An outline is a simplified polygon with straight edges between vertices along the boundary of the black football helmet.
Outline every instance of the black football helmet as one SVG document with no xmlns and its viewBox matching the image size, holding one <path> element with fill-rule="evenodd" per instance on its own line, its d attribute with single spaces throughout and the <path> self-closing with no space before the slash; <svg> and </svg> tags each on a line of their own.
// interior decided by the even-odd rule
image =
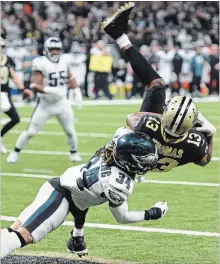
<svg viewBox="0 0 220 264">
<path fill-rule="evenodd" d="M 113 155 L 115 163 L 121 168 L 126 171 L 135 174 L 142 175 L 154 168 L 156 166 L 158 159 L 157 150 L 155 145 L 151 138 L 147 135 L 143 133 L 137 133 L 133 132 L 124 135 L 120 137 L 117 141 L 113 151 Z"/>
</svg>

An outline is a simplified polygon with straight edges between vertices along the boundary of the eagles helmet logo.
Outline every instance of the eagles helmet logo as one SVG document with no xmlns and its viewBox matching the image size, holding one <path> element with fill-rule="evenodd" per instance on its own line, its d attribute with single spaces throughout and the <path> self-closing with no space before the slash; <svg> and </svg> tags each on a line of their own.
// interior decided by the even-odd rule
<svg viewBox="0 0 220 264">
<path fill-rule="evenodd" d="M 132 158 L 138 163 L 146 164 L 154 166 L 155 165 L 156 165 L 158 158 L 158 157 L 157 153 L 154 154 L 152 153 L 149 154 L 140 156 L 137 156 L 133 154 L 131 154 Z"/>
</svg>

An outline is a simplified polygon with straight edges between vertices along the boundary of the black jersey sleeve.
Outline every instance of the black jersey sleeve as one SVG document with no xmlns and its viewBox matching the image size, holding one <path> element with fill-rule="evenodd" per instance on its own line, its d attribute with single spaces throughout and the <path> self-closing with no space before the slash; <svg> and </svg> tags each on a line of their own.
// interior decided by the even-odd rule
<svg viewBox="0 0 220 264">
<path fill-rule="evenodd" d="M 203 134 L 196 131 L 192 131 L 194 132 L 190 132 L 188 136 L 187 143 L 188 144 L 191 146 L 189 155 L 191 156 L 191 161 L 195 163 L 199 163 L 204 157 L 207 153 L 208 147 L 208 143 L 206 138 Z"/>
<path fill-rule="evenodd" d="M 159 126 L 160 128 L 161 121 L 160 117 L 154 116 L 151 115 L 151 114 L 147 114 L 141 118 L 136 125 L 134 131 L 137 132 L 147 133 L 147 134 L 151 135 L 151 133 L 156 133 L 154 132 L 159 131 Z"/>
<path fill-rule="evenodd" d="M 141 118 L 137 123 L 135 126 L 134 131 L 135 132 L 141 132 L 145 133 L 147 132 L 146 123 L 148 119 L 148 114 L 142 117 Z"/>
</svg>

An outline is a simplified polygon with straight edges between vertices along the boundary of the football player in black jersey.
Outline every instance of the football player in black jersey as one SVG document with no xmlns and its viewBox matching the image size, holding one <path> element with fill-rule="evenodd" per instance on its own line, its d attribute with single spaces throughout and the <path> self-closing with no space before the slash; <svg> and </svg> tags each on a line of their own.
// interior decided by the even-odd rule
<svg viewBox="0 0 220 264">
<path fill-rule="evenodd" d="M 163 80 L 155 71 L 148 62 L 132 45 L 127 35 L 128 21 L 130 13 L 134 6 L 134 3 L 130 2 L 121 7 L 111 16 L 102 23 L 102 27 L 106 33 L 114 39 L 127 57 L 134 71 L 139 78 L 146 86 L 144 98 L 139 113 L 128 115 L 127 119 L 127 123 L 130 128 L 135 131 L 147 133 L 154 141 L 158 149 L 159 159 L 156 171 L 168 171 L 177 166 L 183 165 L 191 162 L 203 166 L 209 163 L 212 155 L 213 135 L 217 129 L 207 120 L 203 116 L 197 109 L 196 105 L 191 98 L 183 97 L 179 96 L 172 99 L 165 105 L 165 84 Z"/>
<path fill-rule="evenodd" d="M 132 45 L 126 34 L 127 32 L 129 15 L 135 4 L 131 2 L 121 7 L 111 16 L 102 23 L 102 29 L 115 40 L 128 59 L 134 71 L 139 78 L 146 86 L 144 97 L 139 113 L 128 115 L 127 119 L 127 123 L 133 131 L 147 133 L 153 140 L 157 147 L 158 155 L 158 164 L 152 171 L 168 171 L 175 167 L 186 164 L 190 162 L 203 166 L 210 162 L 212 154 L 213 134 L 216 132 L 214 126 L 207 121 L 197 109 L 196 105 L 192 99 L 179 96 L 172 99 L 165 105 L 165 84 L 162 78 L 155 71 L 148 62 Z M 71 237 L 67 242 L 68 249 L 81 248 L 85 247 L 84 242 L 79 235 L 79 239 L 74 241 Z M 74 219 L 80 219 L 82 227 L 86 219 L 79 215 Z M 197 125 L 201 126 L 192 128 Z"/>
<path fill-rule="evenodd" d="M 9 84 L 9 79 L 11 78 L 12 80 L 16 85 L 19 90 L 23 92 L 24 95 L 30 98 L 34 95 L 33 94 L 31 90 L 25 89 L 21 81 L 17 76 L 14 69 L 15 65 L 13 61 L 10 57 L 5 54 L 5 40 L 1 38 L 0 40 L 1 48 L 1 53 L 0 51 L 1 57 L 0 56 L 1 66 L 0 70 L 1 86 L 1 111 L 5 113 L 11 120 L 6 124 L 5 124 L 1 130 L 0 148 L 0 152 L 2 153 L 6 153 L 7 151 L 5 147 L 3 146 L 2 141 L 2 137 L 11 129 L 18 123 L 20 122 L 20 119 L 18 114 L 11 100 Z"/>
</svg>

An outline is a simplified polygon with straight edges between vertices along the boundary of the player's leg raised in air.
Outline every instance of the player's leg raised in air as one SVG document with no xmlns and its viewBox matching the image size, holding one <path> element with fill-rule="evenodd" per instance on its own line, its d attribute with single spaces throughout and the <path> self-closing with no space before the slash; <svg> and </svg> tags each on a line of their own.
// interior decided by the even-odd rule
<svg viewBox="0 0 220 264">
<path fill-rule="evenodd" d="M 129 2 L 122 6 L 111 16 L 105 19 L 102 23 L 102 29 L 111 37 L 115 40 L 124 53 L 128 59 L 134 71 L 139 78 L 146 86 L 145 92 L 142 104 L 140 108 L 140 112 L 152 112 L 162 114 L 165 101 L 165 84 L 163 80 L 159 74 L 153 69 L 145 57 L 138 51 L 135 48 L 131 43 L 127 35 L 128 28 L 128 24 L 129 16 L 134 6 L 134 2 Z"/>
</svg>

